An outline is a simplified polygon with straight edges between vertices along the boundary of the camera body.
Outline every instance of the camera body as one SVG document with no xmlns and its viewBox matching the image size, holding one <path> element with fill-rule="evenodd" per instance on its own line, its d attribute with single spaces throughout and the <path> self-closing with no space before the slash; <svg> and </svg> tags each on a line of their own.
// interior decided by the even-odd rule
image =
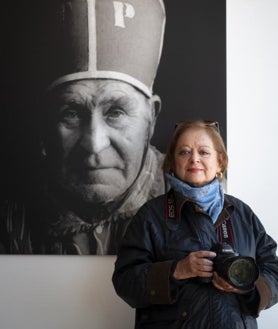
<svg viewBox="0 0 278 329">
<path fill-rule="evenodd" d="M 216 244 L 213 250 L 218 255 L 213 259 L 214 265 L 214 269 L 217 273 L 220 276 L 236 288 L 243 290 L 250 290 L 254 288 L 254 284 L 257 279 L 259 275 L 259 270 L 255 260 L 251 257 L 244 256 L 240 256 L 233 248 L 230 244 L 225 242 L 221 244 Z"/>
</svg>

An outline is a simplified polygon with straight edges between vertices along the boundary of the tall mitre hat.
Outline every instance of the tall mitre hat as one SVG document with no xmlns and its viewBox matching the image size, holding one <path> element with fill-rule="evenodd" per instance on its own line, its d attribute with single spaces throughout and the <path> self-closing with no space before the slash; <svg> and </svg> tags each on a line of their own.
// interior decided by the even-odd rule
<svg viewBox="0 0 278 329">
<path fill-rule="evenodd" d="M 43 53 L 45 65 L 48 76 L 48 90 L 67 82 L 82 79 L 113 79 L 126 82 L 137 88 L 150 98 L 152 94 L 152 89 L 161 56 L 165 24 L 165 8 L 162 0 L 128 0 L 124 1 L 102 0 L 57 0 L 52 2 L 48 14 L 50 21 L 46 29 L 47 39 L 44 43 L 44 49 Z"/>
</svg>

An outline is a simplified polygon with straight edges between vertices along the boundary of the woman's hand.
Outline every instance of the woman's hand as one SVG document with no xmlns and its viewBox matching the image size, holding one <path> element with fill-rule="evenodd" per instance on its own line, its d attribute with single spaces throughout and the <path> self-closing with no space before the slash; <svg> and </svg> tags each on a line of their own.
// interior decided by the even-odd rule
<svg viewBox="0 0 278 329">
<path fill-rule="evenodd" d="M 214 271 L 212 282 L 215 287 L 219 290 L 221 291 L 230 292 L 238 294 L 243 295 L 248 293 L 248 291 L 244 291 L 236 288 L 230 284 L 224 279 L 221 277 L 215 272 Z"/>
<path fill-rule="evenodd" d="M 213 275 L 213 262 L 211 259 L 215 257 L 216 253 L 209 251 L 195 251 L 197 252 L 192 252 L 186 257 L 178 262 L 173 274 L 173 277 L 178 280 L 188 279 L 194 277 L 211 278 Z"/>
</svg>

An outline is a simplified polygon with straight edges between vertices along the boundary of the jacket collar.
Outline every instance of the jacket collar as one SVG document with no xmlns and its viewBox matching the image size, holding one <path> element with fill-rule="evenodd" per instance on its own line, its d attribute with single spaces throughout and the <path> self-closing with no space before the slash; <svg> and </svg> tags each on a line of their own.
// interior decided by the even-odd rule
<svg viewBox="0 0 278 329">
<path fill-rule="evenodd" d="M 229 219 L 231 213 L 234 209 L 234 205 L 228 198 L 226 194 L 224 196 L 224 202 L 223 209 L 220 214 L 215 224 L 213 224 L 217 227 L 224 221 Z M 177 218 L 180 219 L 180 217 L 181 211 L 186 202 L 193 202 L 189 198 L 185 197 L 178 192 L 174 191 L 173 192 L 175 200 L 175 204 L 177 213 Z M 195 203 L 194 202 L 195 211 L 197 212 L 204 213 L 200 207 Z"/>
</svg>

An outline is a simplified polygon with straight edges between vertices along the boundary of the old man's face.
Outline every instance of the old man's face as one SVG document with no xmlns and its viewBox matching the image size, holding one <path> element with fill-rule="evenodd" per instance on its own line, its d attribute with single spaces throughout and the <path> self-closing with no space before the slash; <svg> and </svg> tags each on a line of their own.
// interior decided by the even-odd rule
<svg viewBox="0 0 278 329">
<path fill-rule="evenodd" d="M 79 80 L 62 85 L 54 90 L 51 95 L 47 110 L 52 114 L 49 123 L 48 135 L 45 144 L 48 160 L 60 186 L 65 190 L 84 201 L 96 203 L 108 202 L 120 199 L 135 180 L 140 170 L 144 157 L 155 123 L 154 107 L 151 99 L 147 99 L 143 94 L 127 83 L 110 80 Z"/>
</svg>

